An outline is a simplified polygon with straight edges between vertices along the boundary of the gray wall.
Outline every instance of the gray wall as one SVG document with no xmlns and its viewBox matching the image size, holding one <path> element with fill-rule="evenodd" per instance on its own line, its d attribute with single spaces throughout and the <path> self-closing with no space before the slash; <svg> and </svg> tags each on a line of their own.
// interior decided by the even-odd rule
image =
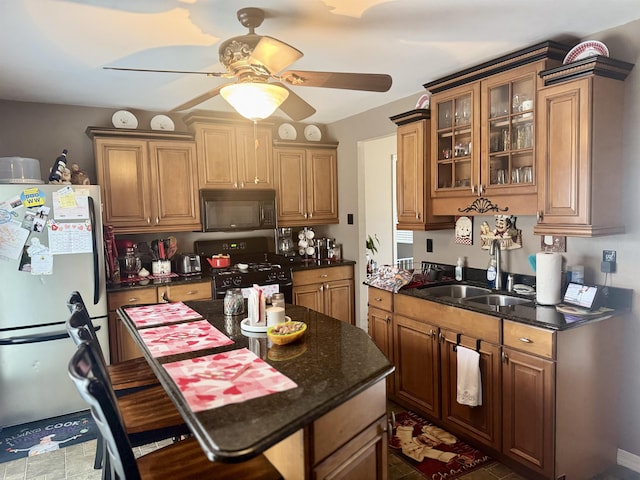
<svg viewBox="0 0 640 480">
<path fill-rule="evenodd" d="M 63 148 L 69 149 L 69 162 L 78 164 L 87 171 L 94 183 L 96 178 L 91 142 L 84 132 L 88 126 L 110 127 L 114 109 L 34 104 L 0 100 L 0 156 L 22 156 L 40 159 L 43 178 Z M 618 270 L 609 281 L 614 286 L 637 289 L 638 281 L 634 278 L 640 270 L 640 255 L 636 252 L 640 246 L 640 189 L 637 184 L 640 174 L 638 155 L 640 151 L 640 74 L 636 66 L 625 83 L 624 136 L 625 171 L 621 173 L 627 234 L 591 239 L 568 238 L 566 257 L 568 264 L 585 264 L 586 281 L 601 283 L 605 280 L 599 270 L 599 263 L 603 249 L 615 249 L 618 254 Z M 395 133 L 395 126 L 388 117 L 413 108 L 422 91 L 418 84 L 414 95 L 327 126 L 328 137 L 339 141 L 338 158 L 340 224 L 324 228 L 321 232 L 342 242 L 344 258 L 358 260 L 356 284 L 361 284 L 365 274 L 365 231 L 359 226 L 363 211 L 363 181 L 359 173 L 362 142 Z M 640 337 L 639 294 L 636 290 L 634 297 L 634 311 L 625 321 L 624 378 L 620 401 L 622 409 L 621 421 L 620 448 L 640 457 L 640 376 L 637 371 L 640 364 Z M 452 231 L 415 233 L 413 258 L 417 261 L 423 260 L 454 263 L 459 255 L 467 258 L 468 267 L 485 268 L 488 258 L 486 251 L 482 251 L 477 243 L 470 247 L 455 245 Z M 590 36 L 605 41 L 615 58 L 637 64 L 640 51 L 640 21 Z M 519 217 L 517 226 L 523 230 L 524 249 L 509 252 L 506 256 L 506 267 L 509 271 L 531 274 L 526 255 L 540 250 L 540 238 L 531 234 L 535 219 L 531 217 Z M 144 129 L 155 112 L 134 112 Z M 426 238 L 433 238 L 434 252 L 427 255 L 424 248 Z M 173 117 L 177 130 L 186 130 L 180 118 Z M 358 324 L 366 326 L 366 312 L 356 312 L 361 318 Z M 354 213 L 354 225 L 347 225 L 347 213 Z M 429 76 L 428 67 L 425 63 L 424 81 L 434 80 Z M 492 221 L 490 217 L 476 218 L 475 230 L 484 219 Z M 192 242 L 196 234 L 185 234 L 185 242 Z"/>
</svg>

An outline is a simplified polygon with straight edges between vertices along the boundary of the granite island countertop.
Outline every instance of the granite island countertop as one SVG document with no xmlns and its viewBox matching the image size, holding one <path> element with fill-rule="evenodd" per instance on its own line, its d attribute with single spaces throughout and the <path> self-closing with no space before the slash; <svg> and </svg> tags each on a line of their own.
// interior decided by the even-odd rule
<svg viewBox="0 0 640 480">
<path fill-rule="evenodd" d="M 241 461 L 262 452 L 383 379 L 395 369 L 363 330 L 304 307 L 286 304 L 286 313 L 291 319 L 305 322 L 308 326 L 305 335 L 300 341 L 284 346 L 271 346 L 265 333 L 244 333 L 240 327 L 241 317 L 225 317 L 223 313 L 223 301 L 187 301 L 186 303 L 219 330 L 233 340 L 233 344 L 221 347 L 153 359 L 150 363 L 171 397 L 180 396 L 179 391 L 161 364 L 242 348 L 248 348 L 296 383 L 297 388 L 238 403 L 196 413 L 188 409 L 180 411 L 185 419 L 192 419 L 194 424 L 202 426 L 193 434 L 214 453 L 215 460 Z M 124 307 L 117 311 L 131 331 L 132 325 L 123 312 Z"/>
</svg>

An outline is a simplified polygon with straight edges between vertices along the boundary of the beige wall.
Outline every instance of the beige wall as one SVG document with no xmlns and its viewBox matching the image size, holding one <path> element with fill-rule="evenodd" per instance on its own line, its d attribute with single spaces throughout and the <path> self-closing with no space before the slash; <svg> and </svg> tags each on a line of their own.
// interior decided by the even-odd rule
<svg viewBox="0 0 640 480">
<path fill-rule="evenodd" d="M 615 249 L 618 254 L 618 270 L 611 281 L 614 286 L 636 289 L 634 297 L 634 311 L 626 323 L 624 379 L 620 402 L 622 406 L 620 448 L 640 457 L 640 314 L 640 300 L 638 274 L 640 270 L 640 189 L 638 185 L 640 173 L 640 74 L 636 66 L 625 83 L 624 138 L 625 171 L 621 173 L 627 234 L 593 239 L 568 238 L 566 258 L 569 264 L 585 264 L 587 281 L 602 283 L 605 277 L 598 271 L 602 249 Z M 91 142 L 84 132 L 88 126 L 111 126 L 111 116 L 115 109 L 34 104 L 0 100 L 0 156 L 15 155 L 40 159 L 43 179 L 62 149 L 67 147 L 69 162 L 81 164 L 95 183 L 95 172 Z M 356 282 L 361 283 L 365 273 L 364 257 L 365 229 L 362 219 L 364 212 L 364 188 L 358 168 L 358 159 L 363 149 L 361 142 L 395 133 L 395 126 L 388 117 L 413 108 L 422 91 L 418 84 L 414 95 L 327 126 L 328 136 L 339 141 L 339 202 L 340 224 L 326 228 L 321 232 L 342 242 L 344 257 L 358 261 Z M 414 259 L 455 263 L 457 256 L 467 256 L 469 266 L 483 268 L 487 262 L 487 254 L 477 245 L 466 247 L 454 244 L 452 232 L 415 233 Z M 605 41 L 614 57 L 633 63 L 639 63 L 640 47 L 640 21 L 589 37 Z M 539 249 L 540 239 L 532 234 L 534 217 L 519 217 L 518 224 L 524 235 L 524 248 L 506 255 L 506 268 L 511 271 L 532 274 L 525 257 Z M 149 120 L 156 112 L 135 112 L 142 125 L 148 125 Z M 424 248 L 426 238 L 433 238 L 435 252 L 427 254 Z M 358 323 L 366 326 L 366 312 L 359 311 Z M 347 225 L 347 213 L 354 213 L 354 225 Z M 424 82 L 432 80 L 425 62 Z M 179 118 L 174 118 L 178 130 L 186 130 Z M 361 301 L 357 292 L 356 306 Z"/>
</svg>

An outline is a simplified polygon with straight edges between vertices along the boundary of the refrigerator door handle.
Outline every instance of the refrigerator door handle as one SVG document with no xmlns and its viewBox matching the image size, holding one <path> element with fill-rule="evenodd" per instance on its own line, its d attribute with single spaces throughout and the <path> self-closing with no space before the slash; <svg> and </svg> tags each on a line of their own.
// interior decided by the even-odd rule
<svg viewBox="0 0 640 480">
<path fill-rule="evenodd" d="M 0 346 L 16 345 L 20 345 L 53 341 L 68 338 L 70 337 L 65 329 L 61 331 L 48 333 L 12 337 L 0 339 Z M 96 326 L 95 331 L 100 330 L 101 326 Z"/>
<path fill-rule="evenodd" d="M 89 212 L 91 228 L 92 241 L 94 276 L 94 305 L 98 304 L 100 295 L 100 283 L 99 260 L 99 255 L 97 249 L 97 237 L 96 228 L 95 207 L 93 199 L 90 195 L 88 199 Z"/>
</svg>

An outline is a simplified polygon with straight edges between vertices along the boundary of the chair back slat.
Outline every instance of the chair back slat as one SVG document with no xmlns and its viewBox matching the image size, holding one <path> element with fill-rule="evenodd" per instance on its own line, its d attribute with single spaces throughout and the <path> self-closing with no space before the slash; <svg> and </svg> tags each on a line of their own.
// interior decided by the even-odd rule
<svg viewBox="0 0 640 480">
<path fill-rule="evenodd" d="M 106 444 L 109 457 L 109 464 L 112 471 L 112 478 L 123 480 L 140 480 L 140 475 L 132 448 L 125 430 L 114 392 L 108 383 L 104 381 L 100 362 L 92 343 L 81 343 L 68 364 L 69 375 L 74 383 L 82 398 L 89 404 L 93 418 Z"/>
</svg>

